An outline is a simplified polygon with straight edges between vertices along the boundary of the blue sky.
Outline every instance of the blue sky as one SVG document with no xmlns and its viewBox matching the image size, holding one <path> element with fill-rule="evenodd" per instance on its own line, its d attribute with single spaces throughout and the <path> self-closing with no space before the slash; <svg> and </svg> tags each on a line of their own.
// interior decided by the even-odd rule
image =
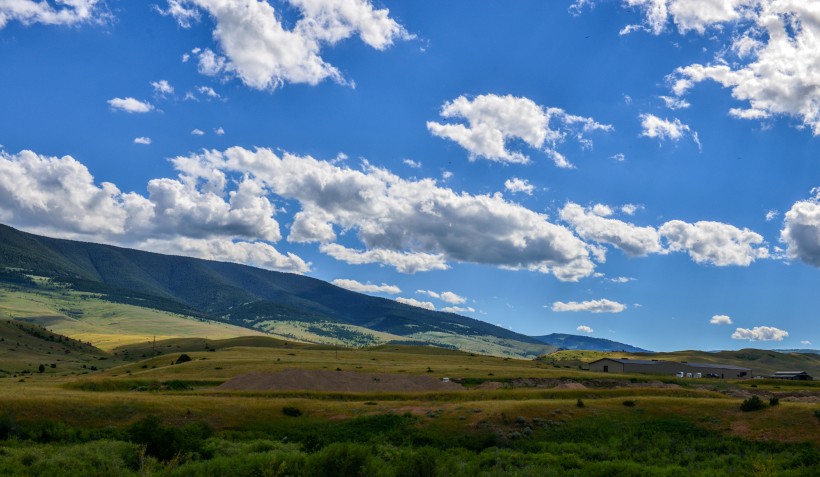
<svg viewBox="0 0 820 477">
<path fill-rule="evenodd" d="M 344 0 L 160 0 L 155 3 L 92 0 L 50 1 L 12 0 L 0 3 L 0 222 L 36 233 L 241 263 L 305 274 L 379 296 L 470 316 L 532 335 L 565 332 L 612 339 L 651 349 L 812 348 L 820 341 L 816 292 L 820 285 L 820 165 L 817 152 L 820 121 L 820 3 L 791 0 L 659 0 L 515 2 Z"/>
</svg>

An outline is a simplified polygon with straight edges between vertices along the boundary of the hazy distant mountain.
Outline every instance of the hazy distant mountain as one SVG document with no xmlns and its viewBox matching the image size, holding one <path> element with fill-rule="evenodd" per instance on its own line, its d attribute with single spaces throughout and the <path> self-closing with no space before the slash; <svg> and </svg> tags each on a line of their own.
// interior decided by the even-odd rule
<svg viewBox="0 0 820 477">
<path fill-rule="evenodd" d="M 611 351 L 622 351 L 635 353 L 640 352 L 650 352 L 644 349 L 606 339 L 585 336 L 556 333 L 531 337 L 545 344 L 558 347 L 563 349 L 574 350 Z"/>
<path fill-rule="evenodd" d="M 820 350 L 816 349 L 777 349 L 773 351 L 776 351 L 780 353 L 803 353 L 820 354 Z"/>
<path fill-rule="evenodd" d="M 111 246 L 51 238 L 26 233 L 0 224 L 0 283 L 27 284 L 26 274 L 51 278 L 53 282 L 62 282 L 76 290 L 100 293 L 108 300 L 216 320 L 251 328 L 268 329 L 275 322 L 311 323 L 314 332 L 341 332 L 339 328 L 327 328 L 326 323 L 349 325 L 407 338 L 412 341 L 458 348 L 514 355 L 536 355 L 550 350 L 540 341 L 482 321 L 450 313 L 432 311 L 350 291 L 317 279 L 295 274 L 270 271 L 237 264 L 158 254 Z M 473 340 L 471 347 L 464 347 L 465 340 Z M 483 342 L 487 343 L 487 351 L 480 347 Z"/>
</svg>

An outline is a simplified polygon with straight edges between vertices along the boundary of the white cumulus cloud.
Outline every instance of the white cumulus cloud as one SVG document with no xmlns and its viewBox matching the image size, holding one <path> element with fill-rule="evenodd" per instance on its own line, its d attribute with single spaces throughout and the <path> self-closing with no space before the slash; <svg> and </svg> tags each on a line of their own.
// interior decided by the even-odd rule
<svg viewBox="0 0 820 477">
<path fill-rule="evenodd" d="M 465 303 L 467 299 L 454 293 L 450 291 L 446 291 L 441 293 L 429 290 L 417 290 L 416 293 L 424 294 L 433 298 L 441 300 L 448 303 L 456 305 Z"/>
<path fill-rule="evenodd" d="M 751 329 L 739 328 L 731 335 L 732 339 L 740 340 L 759 341 L 782 341 L 784 338 L 789 336 L 789 332 L 774 327 L 764 326 L 757 326 Z"/>
<path fill-rule="evenodd" d="M 701 146 L 697 132 L 693 131 L 688 125 L 682 123 L 679 119 L 675 118 L 673 120 L 663 119 L 657 116 L 650 114 L 640 114 L 642 130 L 641 136 L 660 139 L 660 141 L 669 140 L 676 142 L 685 137 L 690 136 L 700 149 Z"/>
<path fill-rule="evenodd" d="M 149 145 L 153 142 L 152 141 L 150 137 L 138 137 L 134 138 L 133 143 L 138 144 L 145 145 Z"/>
<path fill-rule="evenodd" d="M 713 315 L 710 320 L 710 324 L 719 325 L 729 325 L 733 324 L 733 322 L 729 316 L 725 315 Z"/>
<path fill-rule="evenodd" d="M 107 102 L 112 109 L 124 111 L 130 113 L 146 113 L 151 111 L 155 108 L 153 105 L 147 102 L 141 101 L 131 97 L 124 98 L 113 98 L 107 101 Z"/>
<path fill-rule="evenodd" d="M 1 0 L 0 5 L 0 30 L 13 20 L 26 25 L 38 23 L 48 25 L 77 25 L 83 23 L 106 21 L 110 16 L 105 8 L 103 0 L 57 0 L 52 2 L 28 0 Z"/>
<path fill-rule="evenodd" d="M 762 236 L 746 228 L 740 229 L 734 226 L 718 222 L 706 221 L 700 221 L 693 224 L 677 220 L 673 220 L 662 225 L 659 229 L 659 233 L 663 236 L 670 251 L 677 252 L 687 252 L 696 263 L 705 263 L 721 266 L 735 265 L 740 266 L 747 266 L 756 260 L 768 258 L 770 254 Z"/>
<path fill-rule="evenodd" d="M 205 135 L 205 132 L 197 128 L 195 129 L 194 129 L 189 133 L 192 135 L 198 136 L 202 136 Z"/>
<path fill-rule="evenodd" d="M 550 222 L 547 216 L 506 200 L 500 195 L 473 195 L 441 187 L 433 179 L 405 180 L 384 169 L 365 164 L 362 171 L 305 156 L 286 153 L 280 157 L 269 149 L 250 150 L 234 147 L 223 152 L 213 151 L 173 159 L 174 166 L 195 177 L 201 174 L 207 176 L 216 170 L 257 179 L 273 194 L 298 203 L 301 208 L 295 215 L 288 240 L 295 242 L 318 242 L 322 252 L 349 263 L 363 264 L 372 263 L 391 265 L 404 272 L 447 269 L 449 261 L 475 263 L 514 269 L 525 269 L 553 274 L 561 280 L 575 281 L 592 273 L 595 268 L 585 244 L 564 227 Z M 337 231 L 354 231 L 365 249 L 357 249 L 335 243 Z"/>
<path fill-rule="evenodd" d="M 604 313 L 619 313 L 625 310 L 627 305 L 606 299 L 599 299 L 580 302 L 573 301 L 567 302 L 555 301 L 551 307 L 552 311 L 557 312 L 581 312 Z"/>
<path fill-rule="evenodd" d="M 612 131 L 612 126 L 599 123 L 591 118 L 572 115 L 559 108 L 544 108 L 528 98 L 488 94 L 469 99 L 463 95 L 443 105 L 439 114 L 445 119 L 464 119 L 468 124 L 457 122 L 451 123 L 427 122 L 427 129 L 436 136 L 454 141 L 468 151 L 470 160 L 481 158 L 506 163 L 530 163 L 530 157 L 523 152 L 508 150 L 509 141 L 517 139 L 535 149 L 545 152 L 559 167 L 571 168 L 572 164 L 556 148 L 569 137 L 578 141 L 585 147 L 590 147 L 591 143 L 583 134 L 597 130 Z"/>
<path fill-rule="evenodd" d="M 394 285 L 383 284 L 379 285 L 370 284 L 370 283 L 365 284 L 351 279 L 334 279 L 331 284 L 359 293 L 376 293 L 393 294 L 393 295 L 401 293 L 401 289 Z"/>
<path fill-rule="evenodd" d="M 309 265 L 296 255 L 279 253 L 270 243 L 281 240 L 279 225 L 275 219 L 276 207 L 263 195 L 260 183 L 250 178 L 236 178 L 228 191 L 228 178 L 220 171 L 204 172 L 195 178 L 184 173 L 175 178 L 152 179 L 147 185 L 147 195 L 122 191 L 114 184 L 106 182 L 98 185 L 86 167 L 71 156 L 48 157 L 27 150 L 14 155 L 0 150 L 0 214 L 7 224 L 45 235 L 118 245 L 152 251 L 231 261 L 279 270 L 303 273 L 309 270 Z"/>
<path fill-rule="evenodd" d="M 569 223 L 581 238 L 601 243 L 606 243 L 614 246 L 630 256 L 644 256 L 655 253 L 662 253 L 659 233 L 652 227 L 640 227 L 616 219 L 612 219 L 601 216 L 603 210 L 599 207 L 598 214 L 594 213 L 592 209 L 585 209 L 580 205 L 569 202 L 561 209 L 560 214 L 561 219 Z"/>
<path fill-rule="evenodd" d="M 172 94 L 174 93 L 174 87 L 165 79 L 153 82 L 150 83 L 155 93 L 162 96 Z"/>
<path fill-rule="evenodd" d="M 413 38 L 401 25 L 391 18 L 387 9 L 376 9 L 369 0 L 286 0 L 301 16 L 291 27 L 285 25 L 271 2 L 264 0 L 171 0 L 161 13 L 172 16 L 184 27 L 190 27 L 198 18 L 200 12 L 206 12 L 216 24 L 212 34 L 223 54 L 216 53 L 207 48 L 198 51 L 200 73 L 211 75 L 234 75 L 247 85 L 256 89 L 274 89 L 286 83 L 303 83 L 314 85 L 328 78 L 341 83 L 345 82 L 341 72 L 322 57 L 322 49 L 356 35 L 367 45 L 378 50 L 384 50 L 398 40 Z"/>
<path fill-rule="evenodd" d="M 593 333 L 594 331 L 592 328 L 586 325 L 581 325 L 576 328 L 577 331 L 589 334 Z"/>
<path fill-rule="evenodd" d="M 437 309 L 434 304 L 430 302 L 421 301 L 411 298 L 397 297 L 396 300 L 397 302 L 409 305 L 434 311 Z"/>
<path fill-rule="evenodd" d="M 816 195 L 809 199 L 798 201 L 785 213 L 783 227 L 780 233 L 780 241 L 787 245 L 787 253 L 790 258 L 796 258 L 816 267 L 820 267 L 820 188 L 812 191 Z"/>
<path fill-rule="evenodd" d="M 516 178 L 512 178 L 505 181 L 504 185 L 505 189 L 513 193 L 524 193 L 531 196 L 535 189 L 535 186 L 531 184 L 528 180 L 524 179 Z"/>
</svg>

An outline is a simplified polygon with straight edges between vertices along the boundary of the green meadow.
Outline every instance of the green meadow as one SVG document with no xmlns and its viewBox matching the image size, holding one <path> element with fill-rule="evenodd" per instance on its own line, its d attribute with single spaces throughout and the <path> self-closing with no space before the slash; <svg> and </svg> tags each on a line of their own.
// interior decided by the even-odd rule
<svg viewBox="0 0 820 477">
<path fill-rule="evenodd" d="M 90 349 L 71 353 L 88 360 L 85 367 L 55 368 L 0 377 L 0 475 L 383 475 L 387 476 L 560 475 L 750 475 L 818 475 L 820 471 L 820 403 L 796 402 L 784 399 L 757 412 L 743 412 L 733 392 L 752 391 L 774 395 L 789 391 L 818 392 L 814 383 L 724 382 L 630 375 L 603 375 L 534 360 L 493 357 L 436 348 L 390 345 L 359 349 L 314 345 L 258 336 L 220 340 L 189 338 L 132 343 L 103 352 Z M 295 368 L 455 379 L 465 386 L 455 391 L 357 392 L 221 390 L 218 385 L 243 374 Z M 184 353 L 191 361 L 178 362 Z"/>
</svg>

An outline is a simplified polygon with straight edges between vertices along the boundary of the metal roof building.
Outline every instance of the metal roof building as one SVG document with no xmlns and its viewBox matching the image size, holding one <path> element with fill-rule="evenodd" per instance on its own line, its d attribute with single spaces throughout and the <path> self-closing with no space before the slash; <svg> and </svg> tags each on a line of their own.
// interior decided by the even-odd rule
<svg viewBox="0 0 820 477">
<path fill-rule="evenodd" d="M 589 363 L 590 371 L 617 373 L 636 373 L 670 375 L 676 375 L 680 373 L 687 377 L 702 377 L 736 379 L 744 379 L 752 377 L 752 369 L 739 366 L 709 363 L 676 362 L 670 361 L 621 358 L 603 358 Z"/>
</svg>

